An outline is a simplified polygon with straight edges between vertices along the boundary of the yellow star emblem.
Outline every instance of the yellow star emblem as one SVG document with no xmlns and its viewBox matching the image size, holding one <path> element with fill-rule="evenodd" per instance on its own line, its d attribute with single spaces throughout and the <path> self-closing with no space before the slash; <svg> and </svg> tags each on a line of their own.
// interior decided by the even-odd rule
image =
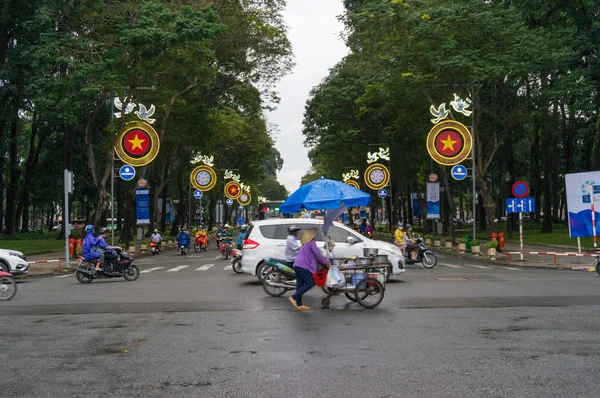
<svg viewBox="0 0 600 398">
<path fill-rule="evenodd" d="M 232 186 L 230 189 L 231 193 L 235 194 L 239 191 L 238 190 L 236 186 Z"/>
<path fill-rule="evenodd" d="M 139 148 L 141 150 L 143 150 L 142 143 L 143 143 L 147 140 L 143 139 L 140 139 L 137 134 L 135 134 L 135 138 L 132 140 L 128 140 L 128 142 L 132 144 L 132 146 L 131 150 L 133 151 L 137 148 Z"/>
<path fill-rule="evenodd" d="M 449 133 L 446 139 L 447 140 L 441 140 L 441 141 L 444 145 L 442 151 L 446 151 L 444 150 L 449 149 L 452 151 L 454 151 L 454 144 L 455 144 L 459 141 L 456 141 L 452 140 L 450 135 Z"/>
</svg>

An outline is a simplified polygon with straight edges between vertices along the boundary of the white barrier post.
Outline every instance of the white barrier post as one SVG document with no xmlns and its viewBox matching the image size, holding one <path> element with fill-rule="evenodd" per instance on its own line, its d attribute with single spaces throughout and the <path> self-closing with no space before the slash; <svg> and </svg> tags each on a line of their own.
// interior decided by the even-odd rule
<svg viewBox="0 0 600 398">
<path fill-rule="evenodd" d="M 522 212 L 519 212 L 519 221 L 520 241 L 520 252 L 521 252 L 520 256 L 520 260 L 523 261 L 523 227 Z"/>
</svg>

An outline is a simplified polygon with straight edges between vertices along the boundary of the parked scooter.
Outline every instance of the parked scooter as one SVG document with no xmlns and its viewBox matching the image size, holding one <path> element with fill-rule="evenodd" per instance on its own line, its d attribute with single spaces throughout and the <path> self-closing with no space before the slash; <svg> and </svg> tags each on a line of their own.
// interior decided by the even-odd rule
<svg viewBox="0 0 600 398">
<path fill-rule="evenodd" d="M 232 269 L 235 273 L 240 274 L 242 273 L 241 264 L 242 255 L 242 251 L 239 249 L 235 249 L 237 250 L 233 250 L 231 256 L 232 254 L 231 263 Z"/>
<path fill-rule="evenodd" d="M 150 244 L 150 251 L 152 255 L 155 255 L 160 253 L 160 243 L 152 242 Z"/>
<path fill-rule="evenodd" d="M 406 264 L 422 263 L 424 267 L 430 269 L 434 268 L 437 264 L 437 258 L 432 250 L 428 249 L 424 242 L 422 238 L 417 238 L 416 242 L 418 245 L 418 250 L 416 260 L 411 259 L 411 250 L 406 249 L 405 260 Z"/>
<path fill-rule="evenodd" d="M 13 278 L 13 275 L 7 272 L 0 270 L 0 300 L 5 301 L 12 299 L 16 294 L 17 290 L 17 286 Z"/>
<path fill-rule="evenodd" d="M 85 284 L 89 283 L 96 279 L 104 279 L 118 277 L 122 277 L 128 281 L 134 281 L 139 277 L 140 272 L 136 265 L 133 265 L 133 259 L 127 252 L 116 250 L 118 258 L 114 270 L 111 264 L 105 261 L 101 264 L 101 271 L 96 271 L 95 269 L 96 263 L 91 261 L 85 261 L 81 255 L 79 258 L 75 275 L 79 282 Z"/>
</svg>

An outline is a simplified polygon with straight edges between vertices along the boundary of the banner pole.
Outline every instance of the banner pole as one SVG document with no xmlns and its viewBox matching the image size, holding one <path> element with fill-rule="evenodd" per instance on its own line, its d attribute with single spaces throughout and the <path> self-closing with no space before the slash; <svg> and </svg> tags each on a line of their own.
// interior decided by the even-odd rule
<svg viewBox="0 0 600 398">
<path fill-rule="evenodd" d="M 520 260 L 523 261 L 523 225 L 522 212 L 519 212 L 519 221 L 520 241 Z"/>
</svg>

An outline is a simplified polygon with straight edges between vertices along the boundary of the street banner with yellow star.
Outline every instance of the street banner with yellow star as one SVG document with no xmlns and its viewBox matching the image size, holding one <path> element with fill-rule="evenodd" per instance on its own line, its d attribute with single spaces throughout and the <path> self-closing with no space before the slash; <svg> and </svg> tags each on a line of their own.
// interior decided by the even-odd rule
<svg viewBox="0 0 600 398">
<path fill-rule="evenodd" d="M 224 192 L 226 196 L 230 199 L 235 200 L 239 198 L 242 194 L 242 190 L 240 185 L 238 182 L 234 181 L 230 181 L 225 185 Z"/>
<path fill-rule="evenodd" d="M 152 162 L 158 154 L 160 145 L 160 140 L 158 134 L 150 124 L 140 121 L 127 122 L 123 131 L 119 134 L 117 144 L 115 147 L 115 151 L 120 159 L 125 163 L 132 166 L 144 166 Z"/>
<path fill-rule="evenodd" d="M 472 148 L 472 137 L 467 127 L 457 121 L 447 120 L 436 124 L 430 131 L 427 138 L 427 150 L 434 161 L 443 166 L 450 166 L 458 164 L 465 160 L 470 155 Z"/>
</svg>

